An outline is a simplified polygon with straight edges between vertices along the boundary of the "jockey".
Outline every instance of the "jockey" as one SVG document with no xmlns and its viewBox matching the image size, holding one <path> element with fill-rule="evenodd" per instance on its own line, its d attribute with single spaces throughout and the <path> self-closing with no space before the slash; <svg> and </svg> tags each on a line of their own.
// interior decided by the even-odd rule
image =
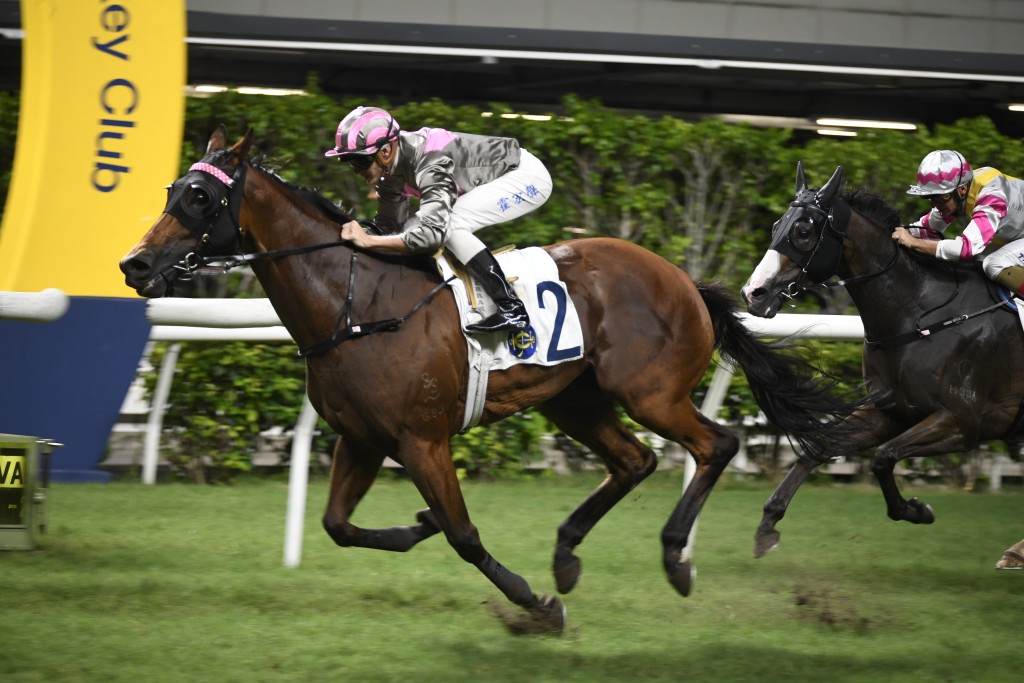
<svg viewBox="0 0 1024 683">
<path fill-rule="evenodd" d="M 444 245 L 468 269 L 497 306 L 496 313 L 466 327 L 467 331 L 488 333 L 526 329 L 530 321 L 524 305 L 512 289 L 494 256 L 473 231 L 522 216 L 542 205 L 550 195 L 553 183 L 543 163 L 511 138 L 490 137 L 426 128 L 413 132 L 401 131 L 397 121 L 385 110 L 374 107 L 358 107 L 344 117 L 337 127 L 335 147 L 324 154 L 350 164 L 353 172 L 375 188 L 379 203 L 375 223 L 386 235 L 368 234 L 356 220 L 343 225 L 341 236 L 359 248 L 406 253 L 434 253 Z M 419 209 L 411 216 L 409 196 L 419 197 Z"/>
<path fill-rule="evenodd" d="M 1004 174 L 995 168 L 983 167 L 973 170 L 961 153 L 951 150 L 937 150 L 928 154 L 921 162 L 917 176 L 917 184 L 909 188 L 908 194 L 924 197 L 932 204 L 932 209 L 913 224 L 895 229 L 892 236 L 899 244 L 913 250 L 945 260 L 981 260 L 984 272 L 988 277 L 1016 294 L 1024 296 L 1024 181 Z M 945 230 L 954 220 L 965 226 L 960 236 L 949 239 L 944 238 Z"/>
</svg>

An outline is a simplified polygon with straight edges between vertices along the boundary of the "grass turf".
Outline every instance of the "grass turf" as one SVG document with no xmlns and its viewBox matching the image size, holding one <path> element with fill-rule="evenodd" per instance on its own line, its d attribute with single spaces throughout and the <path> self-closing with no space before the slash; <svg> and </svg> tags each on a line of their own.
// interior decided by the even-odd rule
<svg viewBox="0 0 1024 683">
<path fill-rule="evenodd" d="M 0 682 L 49 681 L 490 681 L 1020 681 L 1019 624 L 1024 605 L 1024 573 L 992 570 L 1003 549 L 1021 538 L 1024 493 L 972 494 L 936 488 L 909 490 L 934 506 L 937 524 L 919 527 L 887 520 L 879 490 L 868 486 L 809 486 L 799 492 L 780 528 L 783 544 L 762 560 L 752 559 L 752 535 L 770 484 L 722 480 L 710 498 L 698 527 L 695 593 L 683 599 L 667 584 L 661 568 L 659 533 L 679 494 L 681 473 L 658 473 L 626 497 L 579 547 L 584 577 L 567 597 L 568 629 L 562 637 L 511 637 L 484 605 L 500 595 L 474 568 L 462 562 L 440 536 L 404 554 L 335 547 L 319 526 L 327 481 L 311 480 L 302 563 L 296 570 L 282 567 L 286 481 L 254 478 L 226 488 L 165 484 L 54 485 L 50 491 L 50 528 L 33 551 L 0 551 Z M 591 474 L 561 478 L 464 484 L 467 503 L 487 549 L 540 593 L 553 591 L 550 564 L 556 527 L 601 479 Z M 355 523 L 369 527 L 410 523 L 423 503 L 408 480 L 383 476 L 356 511 Z"/>
</svg>

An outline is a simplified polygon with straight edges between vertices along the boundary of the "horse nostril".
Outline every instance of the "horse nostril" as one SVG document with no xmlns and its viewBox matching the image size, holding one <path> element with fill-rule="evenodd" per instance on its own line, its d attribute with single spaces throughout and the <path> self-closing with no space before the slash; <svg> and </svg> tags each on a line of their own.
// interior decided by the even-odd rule
<svg viewBox="0 0 1024 683">
<path fill-rule="evenodd" d="M 133 257 L 128 259 L 123 260 L 120 265 L 122 272 L 127 275 L 141 275 L 147 273 L 150 269 L 150 264 L 145 259 L 138 257 Z"/>
</svg>

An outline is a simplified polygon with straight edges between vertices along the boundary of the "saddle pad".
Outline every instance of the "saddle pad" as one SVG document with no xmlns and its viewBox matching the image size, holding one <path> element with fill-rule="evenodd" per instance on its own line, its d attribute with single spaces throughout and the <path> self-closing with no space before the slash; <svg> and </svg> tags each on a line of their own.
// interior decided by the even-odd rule
<svg viewBox="0 0 1024 683">
<path fill-rule="evenodd" d="M 504 370 L 519 364 L 553 365 L 583 357 L 583 339 L 578 315 L 564 283 L 559 280 L 557 267 L 546 251 L 537 246 L 498 254 L 496 257 L 515 291 L 527 308 L 531 323 L 526 330 L 516 332 L 467 335 L 467 340 L 489 350 L 493 355 L 490 370 Z M 458 305 L 464 333 L 467 320 L 472 311 L 464 282 L 458 277 L 449 283 Z M 489 315 L 493 310 L 493 304 L 486 295 L 476 294 L 480 309 L 473 315 Z M 453 272 L 446 255 L 437 258 L 443 277 L 449 278 Z M 475 345 L 470 343 L 471 355 Z"/>
<path fill-rule="evenodd" d="M 1015 306 L 1023 328 L 1024 328 L 1024 301 L 1018 298 L 1013 298 L 1012 302 Z"/>
</svg>

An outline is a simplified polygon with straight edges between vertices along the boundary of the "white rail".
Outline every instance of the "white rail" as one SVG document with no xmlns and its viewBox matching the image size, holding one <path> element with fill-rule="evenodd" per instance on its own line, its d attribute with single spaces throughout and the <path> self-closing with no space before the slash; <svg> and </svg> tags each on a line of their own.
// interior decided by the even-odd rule
<svg viewBox="0 0 1024 683">
<path fill-rule="evenodd" d="M 204 299 L 162 298 L 150 300 L 147 304 L 147 318 L 154 325 L 188 326 L 210 328 L 244 328 L 281 326 L 281 322 L 269 299 Z"/>
<path fill-rule="evenodd" d="M 69 308 L 69 298 L 64 292 L 58 289 L 51 288 L 36 292 L 0 292 L 0 319 L 20 321 L 43 322 L 51 322 L 63 316 Z"/>
</svg>

